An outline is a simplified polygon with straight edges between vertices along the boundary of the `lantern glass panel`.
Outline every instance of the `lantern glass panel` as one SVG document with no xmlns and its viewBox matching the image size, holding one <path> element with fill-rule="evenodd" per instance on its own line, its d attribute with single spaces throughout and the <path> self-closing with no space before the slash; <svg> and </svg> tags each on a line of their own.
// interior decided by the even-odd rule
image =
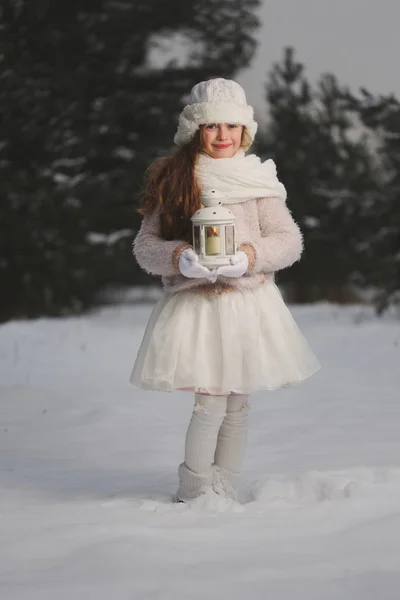
<svg viewBox="0 0 400 600">
<path fill-rule="evenodd" d="M 201 230 L 200 226 L 194 226 L 193 228 L 193 232 L 194 250 L 199 256 L 201 252 Z"/>
<path fill-rule="evenodd" d="M 232 225 L 227 225 L 225 229 L 225 251 L 227 255 L 234 255 L 235 253 L 235 247 L 234 230 L 234 226 Z"/>
<path fill-rule="evenodd" d="M 205 232 L 205 252 L 207 256 L 213 256 L 221 254 L 221 249 L 220 226 L 207 226 Z"/>
</svg>

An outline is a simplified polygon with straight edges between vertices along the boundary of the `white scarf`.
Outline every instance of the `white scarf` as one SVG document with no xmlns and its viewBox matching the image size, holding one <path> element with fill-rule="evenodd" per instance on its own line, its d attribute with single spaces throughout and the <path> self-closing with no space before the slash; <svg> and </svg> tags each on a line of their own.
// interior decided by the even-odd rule
<svg viewBox="0 0 400 600">
<path fill-rule="evenodd" d="M 287 194 L 284 185 L 278 180 L 275 162 L 271 158 L 262 163 L 259 157 L 253 154 L 246 156 L 242 149 L 234 157 L 225 159 L 215 159 L 203 154 L 199 156 L 195 172 L 197 181 L 203 194 L 217 189 L 220 197 L 224 198 L 223 204 L 232 204 L 241 203 L 253 198 L 274 197 L 286 200 Z"/>
</svg>

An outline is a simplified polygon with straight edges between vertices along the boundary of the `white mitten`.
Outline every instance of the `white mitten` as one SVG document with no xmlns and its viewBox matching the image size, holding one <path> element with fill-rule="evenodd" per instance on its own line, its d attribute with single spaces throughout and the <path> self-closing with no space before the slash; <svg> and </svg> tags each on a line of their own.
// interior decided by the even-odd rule
<svg viewBox="0 0 400 600">
<path fill-rule="evenodd" d="M 217 269 L 217 274 L 227 277 L 235 278 L 243 276 L 246 272 L 248 268 L 248 257 L 245 252 L 239 251 L 231 258 L 231 265 L 222 266 Z"/>
<path fill-rule="evenodd" d="M 206 278 L 215 283 L 217 276 L 217 274 L 215 269 L 211 271 L 206 267 L 199 263 L 199 258 L 192 248 L 188 248 L 182 252 L 179 258 L 179 270 L 185 277 L 190 278 Z"/>
</svg>

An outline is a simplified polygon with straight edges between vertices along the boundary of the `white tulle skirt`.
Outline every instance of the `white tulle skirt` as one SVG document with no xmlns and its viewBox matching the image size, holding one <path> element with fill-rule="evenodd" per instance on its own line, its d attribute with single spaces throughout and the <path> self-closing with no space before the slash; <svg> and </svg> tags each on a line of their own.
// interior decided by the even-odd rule
<svg viewBox="0 0 400 600">
<path fill-rule="evenodd" d="M 131 383 L 143 389 L 164 390 L 186 390 L 207 391 L 211 393 L 248 393 L 263 389 L 271 390 L 301 382 L 319 370 L 319 364 L 288 310 L 276 285 L 270 282 L 244 291 L 228 292 L 214 297 L 190 292 L 181 292 L 164 298 L 156 306 L 149 320 L 130 378 Z"/>
</svg>

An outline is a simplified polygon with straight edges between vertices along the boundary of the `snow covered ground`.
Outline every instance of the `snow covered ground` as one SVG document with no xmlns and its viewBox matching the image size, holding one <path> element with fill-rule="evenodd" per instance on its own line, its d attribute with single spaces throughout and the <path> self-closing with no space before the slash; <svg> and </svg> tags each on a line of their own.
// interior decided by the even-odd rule
<svg viewBox="0 0 400 600">
<path fill-rule="evenodd" d="M 11 322 L 0 327 L 0 600 L 205 600 L 400 600 L 400 321 L 390 317 L 379 321 L 366 306 L 339 308 L 326 303 L 313 306 L 293 307 L 293 313 L 324 367 L 313 379 L 299 387 L 253 396 L 249 437 L 240 501 L 237 505 L 215 496 L 203 497 L 190 506 L 170 502 L 177 484 L 176 469 L 182 457 L 184 437 L 192 406 L 191 395 L 144 392 L 130 387 L 127 381 L 151 306 L 110 306 L 81 318 Z"/>
</svg>

